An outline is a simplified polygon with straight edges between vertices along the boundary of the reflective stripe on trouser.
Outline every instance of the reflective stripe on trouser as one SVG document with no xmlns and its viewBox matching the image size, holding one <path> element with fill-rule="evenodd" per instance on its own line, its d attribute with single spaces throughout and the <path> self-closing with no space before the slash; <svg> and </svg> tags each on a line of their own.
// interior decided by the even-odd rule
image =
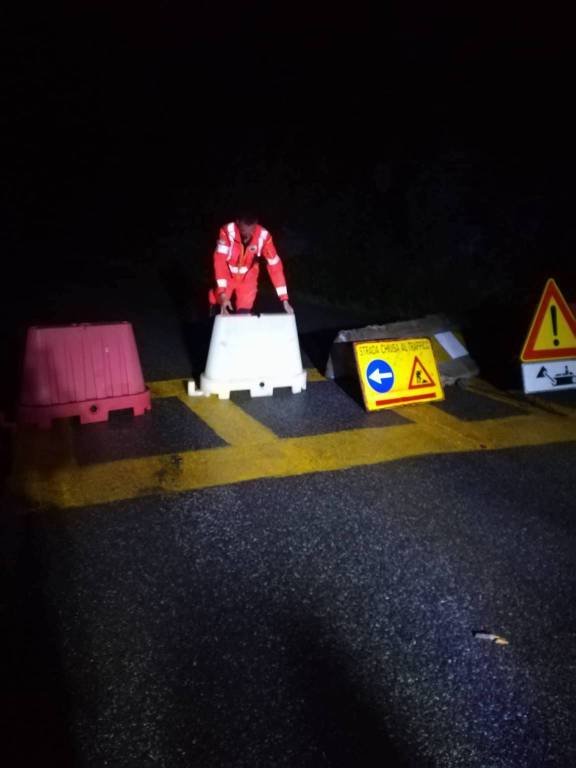
<svg viewBox="0 0 576 768">
<path fill-rule="evenodd" d="M 246 276 L 232 277 L 228 279 L 228 284 L 225 289 L 219 290 L 218 297 L 213 289 L 209 293 L 209 300 L 211 304 L 215 304 L 219 303 L 218 298 L 223 292 L 226 295 L 227 299 L 231 299 L 235 293 L 235 309 L 252 309 L 257 293 L 258 271 L 252 268 Z"/>
</svg>

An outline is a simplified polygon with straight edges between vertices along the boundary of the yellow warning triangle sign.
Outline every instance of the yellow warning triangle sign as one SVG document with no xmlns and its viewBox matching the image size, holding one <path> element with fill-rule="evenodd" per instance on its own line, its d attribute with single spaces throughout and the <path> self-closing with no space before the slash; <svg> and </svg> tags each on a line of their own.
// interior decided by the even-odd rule
<svg viewBox="0 0 576 768">
<path fill-rule="evenodd" d="M 530 327 L 521 355 L 521 360 L 525 362 L 542 360 L 576 358 L 576 319 L 554 280 L 549 278 L 546 285 Z"/>
<path fill-rule="evenodd" d="M 418 357 L 419 356 L 415 356 L 409 383 L 408 389 L 416 389 L 424 387 L 431 387 L 435 386 L 435 383 Z"/>
</svg>

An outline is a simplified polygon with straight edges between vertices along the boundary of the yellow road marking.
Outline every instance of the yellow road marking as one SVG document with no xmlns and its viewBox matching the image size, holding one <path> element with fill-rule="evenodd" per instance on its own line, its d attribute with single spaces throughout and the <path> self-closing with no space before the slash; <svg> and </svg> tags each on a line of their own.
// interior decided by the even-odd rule
<svg viewBox="0 0 576 768">
<path fill-rule="evenodd" d="M 23 428 L 15 434 L 14 445 L 13 467 L 9 482 L 10 491 L 25 496 L 31 500 L 58 499 L 58 501 L 47 501 L 48 505 L 56 503 L 61 507 L 73 506 L 75 497 L 73 492 L 74 481 L 62 484 L 62 472 L 71 478 L 76 477 L 77 467 L 72 444 L 72 428 L 70 422 L 61 420 L 49 431 L 39 430 L 35 428 Z"/>
<path fill-rule="evenodd" d="M 193 398 L 183 395 L 179 398 L 187 407 L 197 415 L 219 436 L 230 445 L 261 444 L 280 440 L 274 432 L 249 415 L 240 407 L 230 400 L 220 400 L 216 397 L 197 397 Z"/>
<path fill-rule="evenodd" d="M 401 415 L 405 417 L 425 430 L 440 435 L 460 446 L 462 450 L 469 448 L 476 448 L 483 447 L 482 441 L 478 439 L 477 435 L 474 431 L 469 429 L 469 424 L 458 419 L 434 407 L 427 405 L 415 405 L 402 411 Z M 396 413 L 400 413 L 400 409 L 395 409 Z"/>
<path fill-rule="evenodd" d="M 186 381 L 182 379 L 177 380 L 155 381 L 147 384 L 153 398 L 180 397 L 186 395 Z"/>
<path fill-rule="evenodd" d="M 500 390 L 481 379 L 475 378 L 465 383 L 465 388 L 477 394 L 488 397 L 527 412 L 538 413 L 545 411 L 566 417 L 576 418 L 576 408 L 562 405 L 551 400 L 545 400 L 534 394 L 514 396 Z"/>
<path fill-rule="evenodd" d="M 461 422 L 430 406 L 415 406 L 409 410 L 416 422 L 392 427 L 362 429 L 295 438 L 279 439 L 265 443 L 239 445 L 167 455 L 80 466 L 65 463 L 60 466 L 38 467 L 26 480 L 22 489 L 28 498 L 42 505 L 55 505 L 61 507 L 79 507 L 137 498 L 153 494 L 189 491 L 251 480 L 345 469 L 423 455 L 474 451 L 484 447 L 505 448 L 576 441 L 576 433 L 573 422 L 546 414 L 526 415 L 466 424 L 459 433 L 456 428 Z M 219 407 L 226 403 L 214 401 Z"/>
<path fill-rule="evenodd" d="M 527 398 L 521 398 L 500 390 L 494 386 L 487 382 L 478 378 L 474 378 L 464 382 L 463 387 L 467 390 L 471 392 L 526 412 L 537 412 L 536 408 L 528 402 Z"/>
<path fill-rule="evenodd" d="M 565 442 L 576 441 L 576 431 L 570 423 L 546 414 L 521 415 L 480 421 L 462 421 L 431 406 L 415 406 L 408 415 L 410 419 L 422 427 L 435 433 L 442 434 L 456 446 L 460 446 L 460 450 L 495 449 L 542 445 L 555 442 Z"/>
<path fill-rule="evenodd" d="M 306 369 L 307 377 L 307 382 L 314 382 L 327 381 L 326 377 L 321 374 L 317 369 L 313 368 L 308 368 L 310 369 Z"/>
<path fill-rule="evenodd" d="M 259 444 L 279 440 L 274 432 L 249 415 L 245 411 L 230 400 L 220 400 L 216 397 L 189 397 L 186 392 L 186 382 L 182 380 L 155 381 L 148 384 L 153 398 L 176 397 L 188 408 L 198 416 L 220 437 L 230 445 L 252 443 Z"/>
<path fill-rule="evenodd" d="M 561 416 L 566 416 L 572 418 L 576 418 L 576 409 L 548 400 L 544 400 L 534 395 L 527 395 L 527 399 L 539 410 L 543 410 L 557 414 Z"/>
<path fill-rule="evenodd" d="M 66 422 L 59 423 L 52 431 L 27 430 L 17 433 L 12 489 L 39 504 L 63 507 L 79 507 L 129 499 L 160 493 L 182 492 L 264 478 L 279 477 L 350 468 L 429 454 L 464 452 L 485 449 L 499 449 L 576 441 L 575 422 L 528 403 L 524 404 L 478 380 L 470 388 L 478 393 L 524 409 L 524 414 L 506 418 L 472 422 L 462 421 L 431 405 L 411 406 L 401 412 L 411 423 L 391 427 L 358 429 L 318 435 L 282 439 L 231 401 L 214 398 L 191 398 L 186 395 L 183 379 L 149 383 L 153 398 L 177 397 L 229 444 L 225 447 L 78 466 L 73 455 L 71 425 Z M 317 373 L 316 381 L 326 380 Z"/>
</svg>

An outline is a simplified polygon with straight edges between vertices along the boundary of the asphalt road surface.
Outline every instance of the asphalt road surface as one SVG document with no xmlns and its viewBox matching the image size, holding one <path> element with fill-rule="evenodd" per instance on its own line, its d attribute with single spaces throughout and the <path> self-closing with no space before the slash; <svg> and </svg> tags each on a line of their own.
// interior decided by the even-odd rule
<svg viewBox="0 0 576 768">
<path fill-rule="evenodd" d="M 354 394 L 312 372 L 307 392 L 297 396 L 282 392 L 256 402 L 241 394 L 228 403 L 186 399 L 182 383 L 204 355 L 199 327 L 158 312 L 134 318 L 145 374 L 154 394 L 153 413 L 139 419 L 120 417 L 91 426 L 62 425 L 48 433 L 3 434 L 3 464 L 7 487 L 3 516 L 2 763 L 7 766 L 39 765 L 144 768 L 192 766 L 432 766 L 440 768 L 508 768 L 576 766 L 576 503 L 576 398 L 530 398 L 493 388 L 483 381 L 447 389 L 445 402 L 367 415 Z M 324 307 L 302 307 L 302 342 L 307 366 L 313 369 L 334 321 Z M 478 632 L 503 638 L 508 645 L 477 637 Z"/>
</svg>

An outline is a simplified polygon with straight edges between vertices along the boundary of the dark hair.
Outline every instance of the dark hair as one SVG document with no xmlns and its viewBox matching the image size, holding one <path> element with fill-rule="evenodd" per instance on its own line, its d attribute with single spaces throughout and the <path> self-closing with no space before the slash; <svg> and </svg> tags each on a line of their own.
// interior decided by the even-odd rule
<svg viewBox="0 0 576 768">
<path fill-rule="evenodd" d="M 258 217 L 253 209 L 240 209 L 237 214 L 237 221 L 244 224 L 249 225 L 253 225 L 258 223 Z"/>
</svg>

